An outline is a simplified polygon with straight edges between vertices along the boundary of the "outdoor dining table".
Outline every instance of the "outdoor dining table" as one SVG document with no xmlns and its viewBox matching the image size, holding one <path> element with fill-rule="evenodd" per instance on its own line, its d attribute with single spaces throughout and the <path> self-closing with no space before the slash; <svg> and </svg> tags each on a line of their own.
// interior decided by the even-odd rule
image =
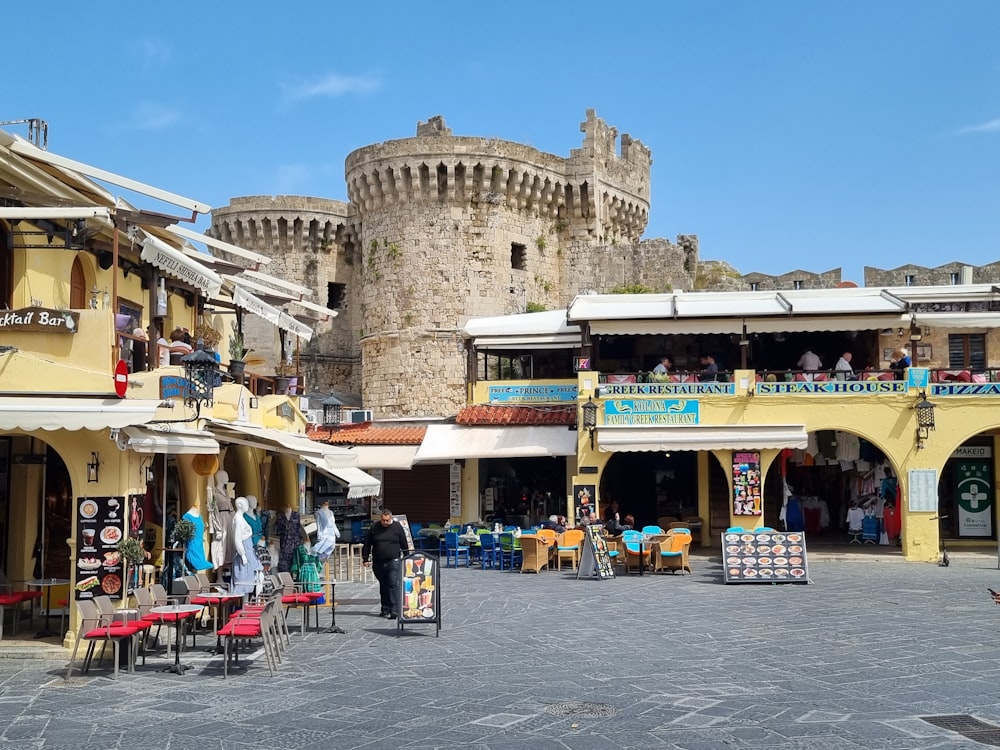
<svg viewBox="0 0 1000 750">
<path fill-rule="evenodd" d="M 43 628 L 34 636 L 36 639 L 50 637 L 61 637 L 62 634 L 51 630 L 49 626 L 51 613 L 51 599 L 52 587 L 61 585 L 65 585 L 71 582 L 67 579 L 57 578 L 50 578 L 48 579 L 33 579 L 26 581 L 27 585 L 33 587 L 46 590 L 46 614 Z"/>
<path fill-rule="evenodd" d="M 346 631 L 337 626 L 335 610 L 336 609 L 335 594 L 335 587 L 338 581 L 334 579 L 324 579 L 316 582 L 328 588 L 328 600 L 330 604 L 331 612 L 331 624 L 329 628 L 322 632 L 329 634 L 342 634 Z M 318 625 L 318 613 L 317 615 L 317 627 Z"/>
<path fill-rule="evenodd" d="M 153 614 L 167 616 L 172 615 L 176 617 L 175 626 L 175 645 L 174 664 L 158 671 L 171 672 L 182 676 L 190 666 L 180 664 L 181 635 L 184 620 L 193 616 L 202 609 L 201 605 L 178 604 L 154 607 L 149 611 Z"/>
</svg>

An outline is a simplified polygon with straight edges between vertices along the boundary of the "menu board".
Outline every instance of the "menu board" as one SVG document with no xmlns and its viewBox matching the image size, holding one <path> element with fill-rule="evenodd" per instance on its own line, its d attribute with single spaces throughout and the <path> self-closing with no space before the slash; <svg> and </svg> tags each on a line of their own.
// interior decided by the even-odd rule
<svg viewBox="0 0 1000 750">
<path fill-rule="evenodd" d="M 801 532 L 723 532 L 722 537 L 724 583 L 809 583 L 806 550 L 805 534 Z"/>
<path fill-rule="evenodd" d="M 397 622 L 400 629 L 406 624 L 419 623 L 436 623 L 436 631 L 440 631 L 440 590 L 438 557 L 417 551 L 404 556 L 401 563 L 400 613 Z"/>
<path fill-rule="evenodd" d="M 597 525 L 588 525 L 586 531 L 580 561 L 577 572 L 577 579 L 584 575 L 590 577 L 595 575 L 600 579 L 614 578 L 615 574 L 606 541 L 601 532 L 601 527 Z"/>
<path fill-rule="evenodd" d="M 124 564 L 117 547 L 125 532 L 126 505 L 124 497 L 77 497 L 77 556 L 75 562 L 76 576 L 75 599 L 91 599 L 97 595 L 105 594 L 114 599 L 122 598 L 124 587 Z"/>
<path fill-rule="evenodd" d="M 732 458 L 733 490 L 733 515 L 744 515 L 757 516 L 761 515 L 760 452 L 735 452 Z"/>
</svg>

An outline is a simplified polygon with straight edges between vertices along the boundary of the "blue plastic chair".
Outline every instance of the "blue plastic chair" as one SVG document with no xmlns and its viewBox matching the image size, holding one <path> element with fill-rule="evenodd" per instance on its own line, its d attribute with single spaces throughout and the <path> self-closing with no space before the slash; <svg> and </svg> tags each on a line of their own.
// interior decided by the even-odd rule
<svg viewBox="0 0 1000 750">
<path fill-rule="evenodd" d="M 634 561 L 637 567 L 641 559 L 644 563 L 644 567 L 649 566 L 651 558 L 651 548 L 643 549 L 640 543 L 643 539 L 643 533 L 635 530 L 627 530 L 622 533 L 622 540 L 624 547 L 624 553 L 623 557 L 627 573 Z"/>
<path fill-rule="evenodd" d="M 726 529 L 726 533 L 742 533 L 746 530 L 742 527 L 734 526 Z"/>
<path fill-rule="evenodd" d="M 663 529 L 657 525 L 649 525 L 642 527 L 641 532 L 643 534 L 659 535 L 666 533 Z"/>
<path fill-rule="evenodd" d="M 458 539 L 458 534 L 455 532 L 447 532 L 444 538 L 446 562 L 446 567 L 451 567 L 451 562 L 454 561 L 454 567 L 457 567 L 464 556 L 466 567 L 470 567 L 471 561 L 470 548 L 464 545 L 460 545 Z"/>
<path fill-rule="evenodd" d="M 753 533 L 763 533 L 768 532 L 768 533 L 777 531 L 774 528 L 765 526 L 761 526 L 753 528 Z"/>
<path fill-rule="evenodd" d="M 502 559 L 499 547 L 496 541 L 491 533 L 480 534 L 480 542 L 481 564 L 484 570 L 488 568 L 502 570 Z"/>
</svg>

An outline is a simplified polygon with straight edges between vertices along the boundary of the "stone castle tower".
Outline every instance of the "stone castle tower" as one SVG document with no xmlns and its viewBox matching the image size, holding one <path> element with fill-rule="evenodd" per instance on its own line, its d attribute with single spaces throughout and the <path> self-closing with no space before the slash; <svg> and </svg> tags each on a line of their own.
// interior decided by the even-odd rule
<svg viewBox="0 0 1000 750">
<path fill-rule="evenodd" d="M 641 142 L 619 133 L 587 110 L 582 147 L 564 158 L 509 141 L 453 135 L 440 116 L 418 124 L 416 136 L 363 147 L 348 155 L 345 168 L 348 202 L 300 197 L 233 198 L 229 206 L 213 211 L 212 235 L 273 257 L 267 272 L 319 291 L 317 302 L 341 309 L 338 318 L 317 325 L 315 338 L 303 348 L 301 361 L 310 390 L 336 389 L 361 393 L 364 407 L 374 409 L 377 417 L 447 415 L 465 403 L 465 365 L 459 328 L 467 318 L 563 307 L 580 291 L 607 291 L 621 285 L 642 284 L 657 290 L 689 286 L 697 264 L 697 241 L 693 237 L 638 243 L 649 217 L 651 152 Z M 263 326 L 247 333 L 254 350 L 274 355 Z"/>
</svg>

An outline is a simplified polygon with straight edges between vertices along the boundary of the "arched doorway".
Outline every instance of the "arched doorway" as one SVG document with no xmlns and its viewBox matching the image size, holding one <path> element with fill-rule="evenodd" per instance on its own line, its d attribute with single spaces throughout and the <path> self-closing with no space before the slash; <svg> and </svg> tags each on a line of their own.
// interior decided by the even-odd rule
<svg viewBox="0 0 1000 750">
<path fill-rule="evenodd" d="M 785 450 L 769 467 L 764 484 L 764 525 L 783 530 L 806 531 L 810 543 L 847 545 L 853 542 L 866 542 L 860 536 L 854 537 L 849 533 L 848 513 L 853 506 L 878 519 L 877 535 L 888 526 L 889 535 L 898 535 L 898 526 L 894 524 L 893 511 L 899 512 L 892 499 L 890 512 L 886 518 L 886 503 L 880 495 L 886 467 L 895 475 L 896 470 L 879 447 L 851 432 L 840 430 L 821 430 L 809 434 L 809 447 L 804 450 Z M 786 502 L 785 491 L 786 483 L 789 496 Z"/>
<path fill-rule="evenodd" d="M 85 275 L 83 265 L 79 256 L 76 256 L 73 261 L 70 278 L 70 309 L 84 309 L 87 305 L 87 288 Z"/>
</svg>

